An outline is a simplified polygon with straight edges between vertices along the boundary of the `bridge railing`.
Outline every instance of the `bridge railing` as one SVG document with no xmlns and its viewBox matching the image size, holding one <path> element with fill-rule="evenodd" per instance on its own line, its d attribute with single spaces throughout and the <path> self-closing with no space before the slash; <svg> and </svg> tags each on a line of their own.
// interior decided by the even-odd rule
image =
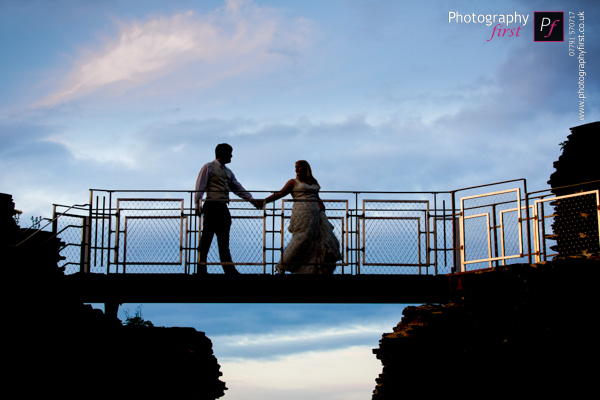
<svg viewBox="0 0 600 400">
<path fill-rule="evenodd" d="M 437 275 L 492 267 L 505 264 L 548 260 L 553 258 L 551 228 L 556 196 L 539 192 L 531 197 L 527 194 L 525 179 L 521 179 L 444 192 L 321 192 L 327 215 L 340 242 L 343 257 L 336 269 L 336 274 L 420 274 Z M 92 189 L 88 206 L 76 208 L 56 205 L 53 230 L 67 244 L 62 252 L 66 273 L 156 273 L 195 274 L 199 259 L 198 249 L 203 217 L 196 215 L 193 203 L 194 191 L 121 191 Z M 288 229 L 294 199 L 286 198 L 258 210 L 249 202 L 232 197 L 229 206 L 232 217 L 230 246 L 234 262 L 240 272 L 252 274 L 271 274 L 291 236 Z M 215 239 L 207 258 L 207 268 L 210 273 L 222 273 Z M 256 199 L 267 197 L 271 192 L 252 191 Z"/>
</svg>

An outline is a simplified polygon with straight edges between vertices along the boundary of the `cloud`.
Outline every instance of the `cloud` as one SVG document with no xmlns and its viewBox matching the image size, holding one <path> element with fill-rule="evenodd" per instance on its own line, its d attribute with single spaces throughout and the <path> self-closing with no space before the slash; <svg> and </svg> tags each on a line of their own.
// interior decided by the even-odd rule
<svg viewBox="0 0 600 400">
<path fill-rule="evenodd" d="M 237 335 L 215 336 L 212 339 L 215 344 L 215 349 L 223 359 L 277 359 L 291 354 L 302 353 L 310 351 L 322 351 L 343 348 L 358 345 L 370 344 L 375 346 L 377 341 L 389 326 L 383 323 L 373 324 L 345 324 L 341 326 L 315 326 L 305 321 L 305 326 L 291 330 L 287 329 L 279 329 L 273 333 L 255 334 L 246 333 Z"/>
<path fill-rule="evenodd" d="M 263 73 L 294 55 L 308 43 L 309 23 L 304 19 L 287 20 L 284 15 L 271 8 L 258 6 L 250 1 L 238 0 L 228 0 L 225 6 L 207 14 L 199 15 L 192 11 L 166 16 L 153 17 L 144 21 L 120 22 L 117 37 L 107 39 L 102 49 L 82 51 L 70 72 L 64 78 L 61 86 L 37 105 L 52 106 L 83 97 L 92 93 L 108 92 L 112 96 L 149 85 L 166 77 L 175 78 L 176 83 L 171 92 L 187 88 L 208 86 L 224 80 L 258 70 Z"/>
<path fill-rule="evenodd" d="M 268 400 L 273 399 L 356 400 L 368 398 L 375 387 L 375 380 L 382 369 L 380 361 L 373 355 L 371 346 L 352 346 L 346 348 L 321 352 L 308 352 L 285 357 L 275 360 L 219 360 L 224 380 L 228 388 L 227 397 L 233 400 L 256 398 Z"/>
</svg>

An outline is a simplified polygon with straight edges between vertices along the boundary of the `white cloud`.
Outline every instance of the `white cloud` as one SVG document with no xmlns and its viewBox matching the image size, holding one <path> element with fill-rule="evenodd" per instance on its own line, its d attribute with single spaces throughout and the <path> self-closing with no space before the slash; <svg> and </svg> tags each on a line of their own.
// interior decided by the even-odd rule
<svg viewBox="0 0 600 400">
<path fill-rule="evenodd" d="M 199 15 L 191 11 L 170 16 L 155 17 L 146 21 L 120 22 L 117 38 L 107 39 L 103 49 L 83 51 L 59 88 L 43 100 L 40 105 L 51 106 L 82 97 L 106 89 L 114 94 L 145 86 L 166 76 L 176 79 L 175 89 L 212 85 L 224 79 L 242 75 L 258 68 L 265 72 L 278 65 L 281 59 L 286 59 L 307 44 L 308 24 L 306 20 L 298 19 L 290 21 L 273 9 L 256 5 L 249 1 L 229 0 L 225 6 L 205 15 Z M 177 71 L 186 71 L 182 74 L 173 74 Z"/>
<path fill-rule="evenodd" d="M 273 332 L 258 334 L 221 335 L 212 337 L 215 347 L 215 353 L 219 354 L 219 359 L 235 360 L 248 359 L 275 359 L 286 357 L 290 354 L 295 354 L 317 350 L 328 350 L 356 345 L 363 345 L 368 342 L 375 346 L 382 333 L 389 329 L 389 324 L 379 323 L 375 324 L 347 324 L 336 326 L 319 326 L 311 325 L 293 329 L 279 329 Z"/>
<path fill-rule="evenodd" d="M 229 390 L 226 394 L 229 400 L 246 400 L 258 398 L 266 400 L 277 399 L 293 400 L 297 399 L 326 400 L 356 400 L 369 398 L 376 384 L 375 380 L 382 369 L 381 363 L 372 352 L 372 348 L 367 346 L 354 346 L 341 349 L 319 352 L 309 352 L 287 356 L 279 359 L 266 361 L 246 360 L 238 360 L 232 361 L 219 359 L 224 380 Z"/>
</svg>

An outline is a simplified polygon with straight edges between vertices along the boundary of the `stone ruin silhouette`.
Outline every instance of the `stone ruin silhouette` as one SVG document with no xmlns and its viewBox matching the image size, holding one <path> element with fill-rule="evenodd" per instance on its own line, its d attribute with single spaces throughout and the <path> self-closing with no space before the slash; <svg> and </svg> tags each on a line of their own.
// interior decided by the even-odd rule
<svg viewBox="0 0 600 400">
<path fill-rule="evenodd" d="M 0 251 L 7 296 L 5 303 L 4 324 L 7 372 L 4 378 L 12 392 L 28 398 L 57 395 L 63 398 L 186 398 L 212 400 L 222 397 L 227 388 L 221 380 L 220 367 L 213 353 L 211 340 L 203 333 L 191 328 L 175 328 L 123 326 L 121 321 L 87 305 L 69 292 L 63 271 L 57 264 L 60 260 L 59 251 L 64 244 L 50 232 L 21 229 L 13 218 L 17 213 L 11 194 L 0 194 Z"/>
</svg>

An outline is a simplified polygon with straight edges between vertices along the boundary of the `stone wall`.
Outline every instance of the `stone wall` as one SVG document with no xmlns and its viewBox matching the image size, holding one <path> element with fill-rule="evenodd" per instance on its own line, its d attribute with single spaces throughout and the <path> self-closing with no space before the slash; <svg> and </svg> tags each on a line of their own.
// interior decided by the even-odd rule
<svg viewBox="0 0 600 400">
<path fill-rule="evenodd" d="M 60 258 L 57 252 L 62 243 L 48 232 L 39 232 L 23 243 L 34 231 L 19 228 L 14 219 L 14 203 L 10 195 L 0 194 L 0 233 L 0 259 L 3 276 L 2 328 L 4 349 L 2 353 L 4 390 L 13 397 L 26 398 L 59 397 L 63 399 L 102 398 L 154 398 L 212 400 L 222 397 L 226 388 L 221 379 L 220 365 L 213 353 L 211 340 L 203 333 L 190 328 L 164 328 L 125 326 L 115 317 L 110 317 L 75 298 L 63 289 L 64 273 L 57 265 Z"/>
<path fill-rule="evenodd" d="M 462 398 L 490 398 L 518 395 L 540 397 L 566 395 L 573 398 L 593 390 L 598 370 L 596 361 L 599 352 L 596 335 L 596 283 L 600 273 L 599 260 L 568 259 L 537 265 L 517 265 L 454 276 L 452 280 L 455 298 L 448 304 L 406 307 L 402 320 L 391 333 L 383 334 L 379 348 L 373 350 L 384 367 L 377 380 L 372 399 L 377 400 L 458 395 Z"/>
<path fill-rule="evenodd" d="M 556 171 L 551 174 L 548 184 L 552 187 L 552 192 L 558 196 L 600 190 L 600 169 L 598 165 L 598 154 L 597 139 L 600 134 L 600 121 L 571 128 L 566 141 L 562 143 L 562 153 L 557 161 L 553 165 Z M 563 257 L 598 255 L 600 251 L 598 240 L 598 213 L 595 195 L 587 195 L 582 197 L 561 199 L 553 202 L 555 215 L 552 225 L 554 235 L 549 237 L 557 242 L 550 248 Z"/>
</svg>

